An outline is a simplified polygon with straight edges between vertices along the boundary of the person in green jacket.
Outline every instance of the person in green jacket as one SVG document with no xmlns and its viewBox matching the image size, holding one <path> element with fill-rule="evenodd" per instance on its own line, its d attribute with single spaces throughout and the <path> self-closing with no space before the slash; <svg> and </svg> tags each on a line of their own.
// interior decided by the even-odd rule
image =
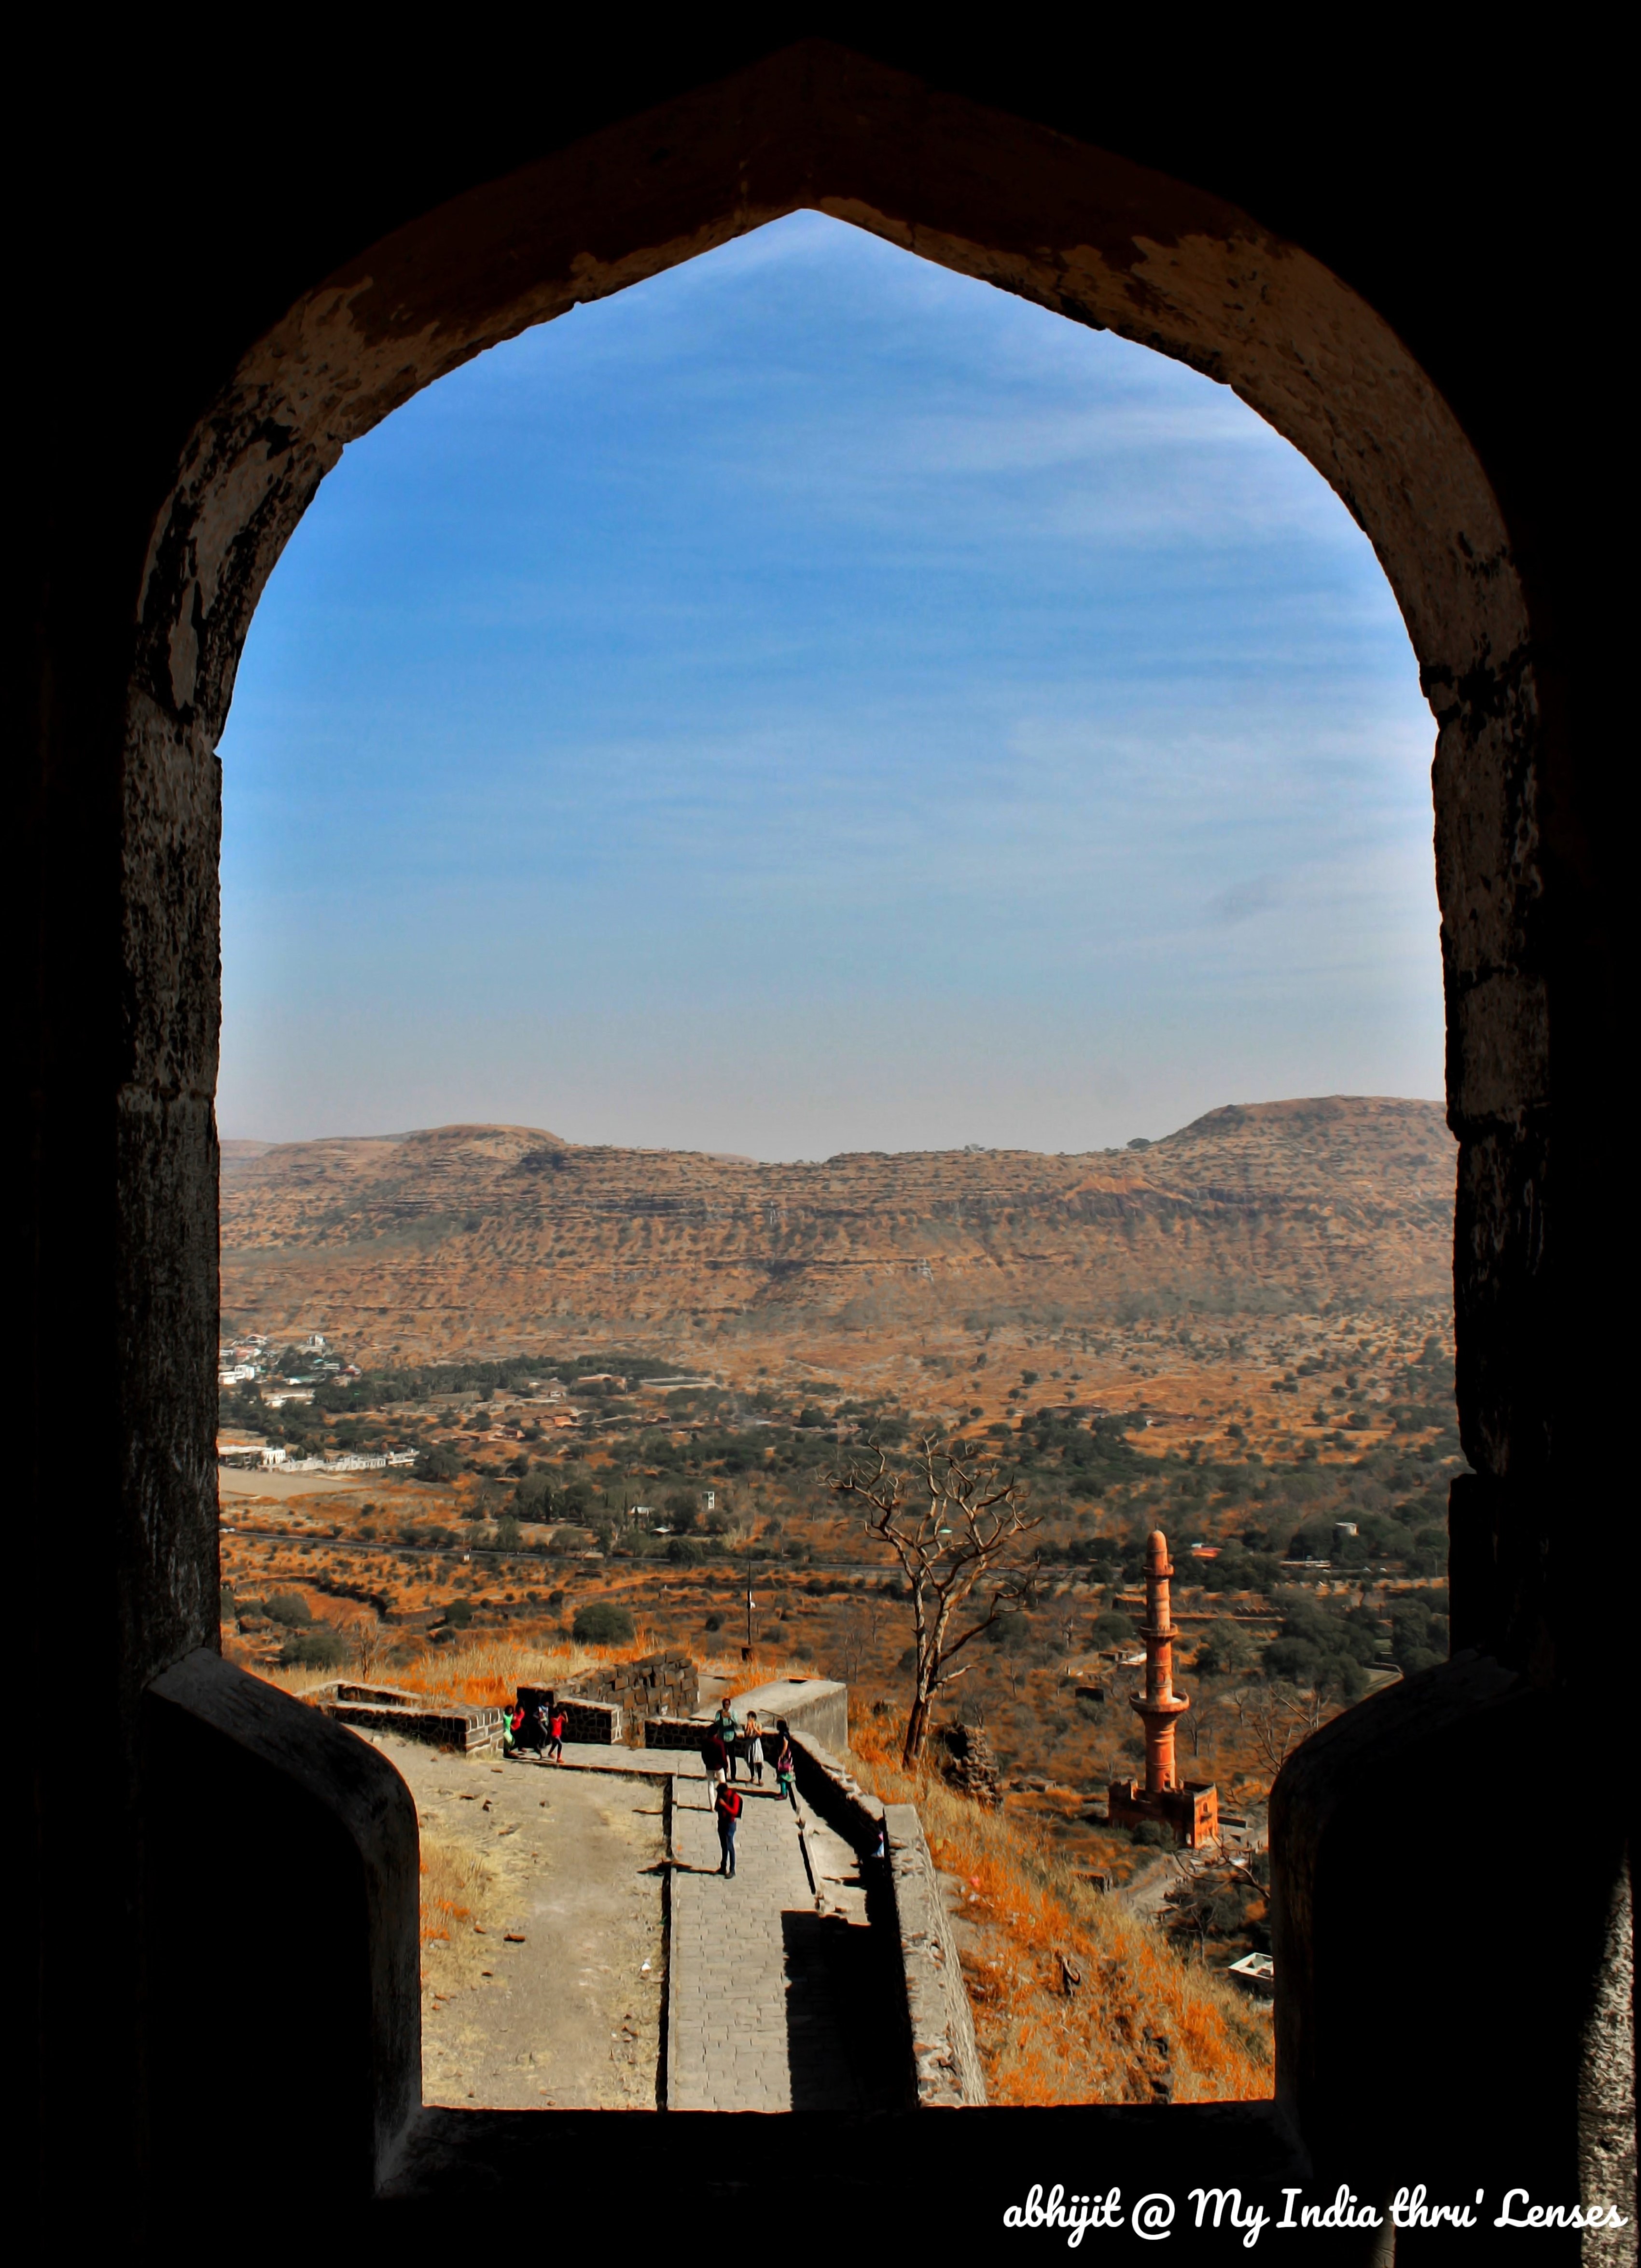
<svg viewBox="0 0 1641 2268">
<path fill-rule="evenodd" d="M 735 1778 L 735 1766 L 741 1728 L 727 1698 L 720 1701 L 717 1713 L 713 1721 L 713 1728 L 723 1742 L 728 1759 L 728 1775 L 730 1781 Z"/>
</svg>

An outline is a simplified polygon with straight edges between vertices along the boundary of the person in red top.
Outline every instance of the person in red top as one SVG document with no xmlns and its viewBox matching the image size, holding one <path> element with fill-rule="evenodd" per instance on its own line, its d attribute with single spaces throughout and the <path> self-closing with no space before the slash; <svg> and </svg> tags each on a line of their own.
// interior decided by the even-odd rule
<svg viewBox="0 0 1641 2268">
<path fill-rule="evenodd" d="M 740 1790 L 726 1779 L 717 1786 L 715 1806 L 721 1857 L 719 1874 L 733 1879 L 735 1873 L 735 1836 L 744 1801 Z"/>
<path fill-rule="evenodd" d="M 554 1708 L 550 1721 L 547 1756 L 550 1762 L 559 1764 L 562 1761 L 563 1745 L 566 1724 L 565 1711 L 560 1706 Z"/>
</svg>

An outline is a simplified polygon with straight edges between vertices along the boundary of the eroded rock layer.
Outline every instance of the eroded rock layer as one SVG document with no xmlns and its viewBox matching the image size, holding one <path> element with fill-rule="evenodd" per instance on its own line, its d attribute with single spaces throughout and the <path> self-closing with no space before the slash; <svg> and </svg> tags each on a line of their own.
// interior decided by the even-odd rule
<svg viewBox="0 0 1641 2268">
<path fill-rule="evenodd" d="M 271 1330 L 323 1329 L 369 1351 L 395 1348 L 407 1359 L 462 1351 L 532 1351 L 581 1331 L 690 1339 L 717 1325 L 756 1329 L 1115 1321 L 1140 1314 L 1268 1312 L 1337 1302 L 1366 1307 L 1443 1296 L 1450 1280 L 1455 1154 L 1438 1104 L 1392 1099 L 1332 1098 L 1219 1108 L 1145 1150 L 1053 1155 L 1007 1151 L 843 1154 L 821 1163 L 766 1164 L 691 1152 L 577 1146 L 538 1128 L 466 1124 L 388 1137 L 230 1147 L 222 1179 L 224 1314 Z"/>
</svg>

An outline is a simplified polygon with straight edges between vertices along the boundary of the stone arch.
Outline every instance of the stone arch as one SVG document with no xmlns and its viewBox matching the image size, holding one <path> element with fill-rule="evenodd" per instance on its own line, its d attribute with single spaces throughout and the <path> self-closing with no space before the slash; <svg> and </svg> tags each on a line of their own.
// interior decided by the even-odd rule
<svg viewBox="0 0 1641 2268">
<path fill-rule="evenodd" d="M 1549 1366 L 1534 1363 L 1556 1318 L 1534 1292 L 1543 1273 L 1549 1034 L 1535 923 L 1544 887 L 1536 807 L 1539 730 L 1529 606 L 1487 471 L 1443 395 L 1386 320 L 1312 254 L 1204 191 L 815 42 L 618 125 L 414 217 L 294 298 L 244 354 L 186 440 L 142 565 L 124 725 L 122 910 L 124 1029 L 116 1171 L 122 1294 L 147 1334 L 129 1352 L 125 1519 L 138 1557 L 126 1697 L 211 1639 L 216 1620 L 214 1434 L 218 775 L 215 755 L 251 614 L 284 545 L 341 449 L 424 387 L 484 349 L 802 207 L 818 210 L 939 262 L 1187 362 L 1232 389 L 1305 455 L 1364 527 L 1401 607 L 1438 725 L 1433 786 L 1449 1039 L 1449 1116 L 1461 1142 L 1457 1270 L 1462 1425 L 1478 1479 L 1454 1528 L 1455 1629 L 1512 1667 L 1555 1654 L 1557 1543 L 1542 1510 L 1551 1444 Z M 1446 1717 L 1356 1719 L 1293 1796 L 1289 2010 L 1283 2043 L 1290 2078 L 1337 2122 L 1366 2099 L 1351 1948 L 1327 1968 L 1328 1913 L 1349 1911 L 1328 1871 L 1334 1845 L 1368 1867 L 1379 1821 L 1426 1743 L 1464 1744 L 1473 1717 L 1504 1723 L 1497 1688 L 1450 1685 Z M 1475 2041 L 1485 2028 L 1481 1995 L 1454 2018 Z M 1521 1743 L 1499 1734 L 1499 1786 Z M 1306 2027 L 1331 1989 L 1327 2026 Z"/>
<path fill-rule="evenodd" d="M 1494 1243 L 1517 1174 L 1497 1154 L 1546 1098 L 1545 1021 L 1527 941 L 1540 883 L 1534 783 L 1538 723 L 1527 606 L 1499 505 L 1475 450 L 1437 388 L 1386 320 L 1313 256 L 1214 197 L 1041 128 L 997 114 L 816 42 L 485 185 L 402 227 L 300 296 L 246 355 L 189 438 L 144 562 L 128 727 L 129 784 L 170 780 L 200 826 L 211 823 L 187 784 L 205 784 L 252 611 L 284 544 L 341 449 L 426 385 L 485 349 L 803 206 L 821 210 L 934 261 L 1186 362 L 1233 390 L 1292 443 L 1338 493 L 1369 536 L 1402 610 L 1438 726 L 1434 777 L 1453 1127 L 1468 1146 L 1460 1232 L 1477 1250 Z M 1465 1412 L 1472 1462 L 1500 1476 L 1535 1448 L 1478 1380 Z"/>
</svg>

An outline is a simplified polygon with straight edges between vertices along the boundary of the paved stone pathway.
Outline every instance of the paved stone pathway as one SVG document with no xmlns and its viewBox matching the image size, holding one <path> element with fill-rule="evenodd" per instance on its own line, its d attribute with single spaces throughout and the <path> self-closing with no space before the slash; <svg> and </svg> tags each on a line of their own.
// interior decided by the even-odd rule
<svg viewBox="0 0 1641 2268">
<path fill-rule="evenodd" d="M 720 1848 L 701 1762 L 694 1754 L 566 1743 L 563 1771 L 530 1762 L 499 1767 L 485 1757 L 482 1789 L 499 1789 L 528 1825 L 551 1804 L 553 1781 L 618 1777 L 627 1808 L 647 1779 L 640 1804 L 662 1804 L 661 1781 L 670 1779 L 670 1856 L 633 1875 L 632 1891 L 664 1870 L 669 1879 L 669 1921 L 666 1955 L 667 2036 L 662 2050 L 662 2098 L 668 2110 L 776 2112 L 809 2110 L 889 2110 L 904 2107 L 904 1987 L 894 1933 L 870 1928 L 860 1861 L 851 1847 L 804 1808 L 801 1815 L 774 1792 L 771 1772 L 759 1790 L 738 1780 L 745 1800 L 733 1881 L 718 1875 Z M 521 2101 L 562 2099 L 572 2075 L 553 2047 L 549 2010 L 501 2008 L 495 2014 L 519 2017 L 495 2044 L 520 2066 L 501 2075 Z M 452 1810 L 461 1799 L 444 1786 L 479 1767 L 430 1756 L 409 1765 L 413 1781 L 432 1773 L 440 1806 Z M 487 2066 L 449 2099 L 511 2104 L 516 2096 Z M 549 1940 L 571 1952 L 561 1919 Z M 587 1957 L 601 1975 L 605 1947 Z M 550 1925 L 545 1909 L 531 1919 Z"/>
<path fill-rule="evenodd" d="M 857 1859 L 848 1846 L 806 1814 L 804 1828 L 786 1800 L 740 1783 L 745 1800 L 734 1880 L 720 1877 L 718 1837 L 699 1764 L 691 1758 L 674 1781 L 674 1854 L 667 2093 L 669 2109 L 780 2112 L 795 2110 L 888 2108 L 895 2101 L 894 2052 L 887 2022 L 893 2002 L 874 1971 L 882 1952 L 868 1928 Z M 806 1840 L 817 1884 L 812 1889 L 803 1855 Z"/>
</svg>

